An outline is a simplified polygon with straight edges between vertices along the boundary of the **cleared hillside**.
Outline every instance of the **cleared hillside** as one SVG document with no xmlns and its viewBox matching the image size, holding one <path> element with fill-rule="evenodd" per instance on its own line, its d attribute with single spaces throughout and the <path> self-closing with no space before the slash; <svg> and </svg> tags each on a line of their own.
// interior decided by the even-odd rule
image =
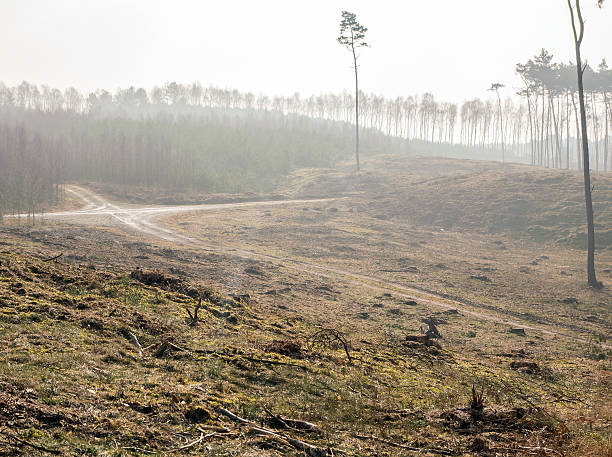
<svg viewBox="0 0 612 457">
<path fill-rule="evenodd" d="M 584 189 L 581 173 L 537 168 L 523 165 L 464 160 L 419 158 L 403 155 L 377 156 L 367 159 L 359 176 L 352 174 L 349 167 L 344 171 L 301 170 L 293 174 L 283 186 L 283 191 L 291 195 L 338 195 L 344 193 L 353 193 L 357 199 L 363 195 L 363 203 L 358 209 L 381 219 L 406 221 L 422 227 L 458 231 L 471 231 L 483 234 L 503 234 L 518 239 L 524 238 L 544 242 L 557 242 L 581 248 L 586 246 L 585 229 Z M 594 187 L 593 196 L 598 248 L 612 249 L 612 174 L 595 174 L 591 180 Z"/>
<path fill-rule="evenodd" d="M 366 159 L 364 172 L 356 177 L 348 163 L 345 170 L 300 170 L 280 190 L 286 195 L 339 195 L 335 199 L 266 207 L 232 205 L 207 211 L 189 210 L 146 221 L 148 230 L 136 231 L 126 212 L 137 205 L 116 202 L 120 218 L 52 220 L 32 226 L 13 221 L 0 229 L 0 329 L 4 348 L 0 355 L 0 455 L 91 455 L 346 456 L 455 455 L 459 456 L 610 455 L 610 377 L 610 270 L 601 266 L 612 254 L 608 249 L 600 254 L 598 268 L 606 287 L 596 291 L 585 284 L 582 252 L 566 245 L 512 239 L 472 222 L 465 212 L 477 215 L 478 178 L 499 182 L 500 165 L 484 162 L 412 159 L 406 155 Z M 461 224 L 445 226 L 426 218 L 440 211 L 450 219 L 452 204 L 423 208 L 428 200 L 411 192 L 416 187 L 446 196 L 445 180 L 464 196 L 454 204 L 463 206 Z M 184 195 L 196 201 L 228 196 Z M 131 201 L 147 200 L 146 190 L 140 189 Z M 531 169 L 512 166 L 506 177 Z"/>
<path fill-rule="evenodd" d="M 425 455 L 529 455 L 542 447 L 576 455 L 601 455 L 610 450 L 605 443 L 607 411 L 597 400 L 609 397 L 609 362 L 594 362 L 606 353 L 590 351 L 589 346 L 559 340 L 531 330 L 527 337 L 509 334 L 507 327 L 475 321 L 459 312 L 436 312 L 388 293 L 377 298 L 381 322 L 338 314 L 339 319 L 322 322 L 303 311 L 329 306 L 348 310 L 357 290 L 321 281 L 279 289 L 280 283 L 261 281 L 257 271 L 267 271 L 265 264 L 249 263 L 251 289 L 232 296 L 169 274 L 82 265 L 71 255 L 57 263 L 43 261 L 49 253 L 32 244 L 27 255 L 21 238 L 3 235 L 0 256 L 0 323 L 5 346 L 0 357 L 0 455 L 107 455 L 120 456 L 171 455 L 330 456 L 339 454 L 353 456 L 404 455 L 408 447 Z M 406 339 L 399 323 L 420 339 L 418 328 L 426 315 L 434 319 L 444 337 L 426 344 Z M 122 247 L 125 258 L 169 256 L 166 248 Z M 199 296 L 203 298 L 197 321 L 192 319 Z M 488 343 L 499 331 L 508 336 L 494 344 Z M 244 424 L 228 417 L 227 412 L 240 416 Z M 335 332 L 347 341 L 348 354 Z M 174 252 L 175 261 L 189 253 Z M 482 389 L 484 406 L 477 400 Z M 206 261 L 219 265 L 212 255 Z"/>
</svg>

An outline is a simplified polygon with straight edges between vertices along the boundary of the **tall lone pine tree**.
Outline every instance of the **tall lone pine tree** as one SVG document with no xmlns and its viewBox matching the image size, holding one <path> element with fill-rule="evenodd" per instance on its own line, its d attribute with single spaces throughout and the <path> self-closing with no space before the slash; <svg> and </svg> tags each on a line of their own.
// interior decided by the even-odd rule
<svg viewBox="0 0 612 457">
<path fill-rule="evenodd" d="M 359 151 L 359 98 L 357 54 L 356 49 L 360 47 L 369 47 L 365 40 L 365 33 L 369 30 L 357 22 L 355 14 L 347 11 L 343 11 L 340 26 L 340 35 L 336 40 L 348 49 L 352 53 L 353 61 L 353 66 L 355 74 L 355 109 L 356 131 L 356 167 L 358 172 L 360 170 Z"/>
</svg>

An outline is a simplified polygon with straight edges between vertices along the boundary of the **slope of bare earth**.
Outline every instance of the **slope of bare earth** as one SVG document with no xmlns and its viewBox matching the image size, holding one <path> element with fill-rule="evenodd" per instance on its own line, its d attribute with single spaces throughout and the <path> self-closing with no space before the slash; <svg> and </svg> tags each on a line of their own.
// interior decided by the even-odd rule
<svg viewBox="0 0 612 457">
<path fill-rule="evenodd" d="M 279 259 L 294 259 L 311 265 L 369 277 L 370 282 L 384 282 L 431 292 L 447 298 L 454 298 L 483 310 L 492 310 L 535 323 L 554 322 L 562 328 L 609 335 L 612 329 L 610 287 L 595 291 L 584 284 L 585 253 L 562 242 L 554 242 L 554 233 L 547 242 L 533 239 L 528 225 L 523 235 L 515 228 L 510 233 L 500 230 L 493 233 L 483 229 L 487 222 L 513 218 L 503 210 L 511 206 L 515 189 L 525 181 L 540 182 L 529 191 L 531 206 L 526 205 L 521 209 L 524 220 L 538 220 L 543 210 L 537 198 L 555 202 L 569 200 L 570 190 L 561 191 L 577 178 L 564 172 L 556 173 L 568 182 L 554 191 L 547 188 L 554 172 L 527 167 L 506 165 L 508 184 L 489 197 L 495 210 L 489 215 L 477 184 L 481 181 L 484 187 L 499 179 L 501 164 L 435 159 L 418 160 L 395 156 L 366 161 L 363 174 L 356 176 L 346 171 L 306 170 L 295 174 L 283 190 L 290 197 L 345 195 L 343 199 L 298 206 L 280 207 L 271 212 L 263 208 L 248 208 L 222 213 L 196 213 L 165 221 L 182 233 L 197 235 L 199 239 L 212 245 L 227 245 Z M 612 280 L 612 253 L 610 249 L 600 249 L 597 256 L 598 277 L 605 282 Z M 612 226 L 611 209 L 607 207 L 598 213 L 599 234 Z M 558 209 L 555 218 L 579 230 L 580 223 Z M 427 214 L 452 223 L 430 225 L 425 221 Z M 459 187 L 457 175 L 470 176 L 465 187 Z M 611 196 L 602 184 L 598 202 Z M 443 202 L 452 187 L 453 206 Z M 599 176 L 598 183 L 611 181 L 608 176 Z M 451 218 L 451 211 L 462 216 L 456 220 Z"/>
<path fill-rule="evenodd" d="M 466 215 L 462 223 L 430 225 L 426 216 L 440 209 L 442 222 L 452 213 L 432 195 L 449 196 L 443 178 L 464 197 L 455 200 L 461 214 L 473 214 L 479 180 L 499 182 L 499 165 L 480 162 L 377 157 L 365 162 L 365 171 L 358 178 L 346 170 L 308 170 L 297 173 L 281 189 L 288 198 L 336 196 L 334 201 L 307 201 L 259 206 L 222 205 L 205 210 L 151 212 L 95 197 L 106 217 L 48 218 L 43 225 L 4 227 L 0 234 L 0 455 L 32 455 L 54 452 L 64 455 L 419 455 L 553 455 L 610 456 L 612 381 L 608 338 L 611 328 L 609 287 L 597 292 L 584 286 L 583 253 L 564 242 L 540 242 L 517 231 L 485 229 Z M 551 195 L 541 178 L 554 172 L 517 167 L 520 173 L 508 172 L 507 194 L 496 193 L 495 201 L 507 201 L 525 173 L 534 184 L 530 192 Z M 602 250 L 598 258 L 600 280 L 610 282 L 611 250 Z M 433 318 L 442 337 L 430 342 L 421 333 L 427 318 Z M 472 385 L 484 393 L 484 407 L 468 408 L 474 400 Z M 315 423 L 320 431 L 305 431 L 289 418 Z M 222 407 L 248 420 L 242 426 L 223 415 Z M 203 300 L 196 323 L 190 321 L 200 296 Z M 472 176 L 463 187 L 457 174 Z M 512 326 L 524 329 L 524 335 L 510 332 Z M 611 223 L 600 215 L 600 229 Z M 44 261 L 62 252 L 58 261 Z"/>
</svg>

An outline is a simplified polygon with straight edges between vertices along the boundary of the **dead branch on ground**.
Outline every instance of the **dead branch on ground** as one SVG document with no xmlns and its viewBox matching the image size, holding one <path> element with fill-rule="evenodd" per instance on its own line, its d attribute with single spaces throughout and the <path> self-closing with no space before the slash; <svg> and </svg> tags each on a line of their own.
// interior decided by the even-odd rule
<svg viewBox="0 0 612 457">
<path fill-rule="evenodd" d="M 140 343 L 135 335 L 130 330 L 126 328 L 121 328 L 120 332 L 133 346 L 137 348 L 140 354 L 143 355 L 143 349 Z"/>
<path fill-rule="evenodd" d="M 344 335 L 340 332 L 334 329 L 329 328 L 325 328 L 320 330 L 316 332 L 308 338 L 308 342 L 309 350 L 311 350 L 318 344 L 324 347 L 330 347 L 334 342 L 338 342 L 342 345 L 347 356 L 348 361 L 352 366 L 353 360 L 349 351 L 349 345 Z"/>
<path fill-rule="evenodd" d="M 135 451 L 147 454 L 157 454 L 157 452 L 137 447 L 131 446 L 125 447 L 125 446 L 121 448 L 128 451 Z"/>
<path fill-rule="evenodd" d="M 32 443 L 17 436 L 11 433 L 4 431 L 0 431 L 0 435 L 6 436 L 7 438 L 11 439 L 20 444 L 42 452 L 44 452 L 55 455 L 59 455 L 64 454 L 60 451 L 55 449 L 51 449 Z"/>
<path fill-rule="evenodd" d="M 288 429 L 305 431 L 318 433 L 322 433 L 322 430 L 316 425 L 312 423 L 305 421 L 287 418 L 275 414 L 266 408 L 263 410 L 274 420 L 278 423 L 282 425 L 282 427 Z"/>
<path fill-rule="evenodd" d="M 324 457 L 328 455 L 328 450 L 293 438 L 284 436 L 275 431 L 263 428 L 254 423 L 247 420 L 236 415 L 225 408 L 219 407 L 217 411 L 237 423 L 250 426 L 249 431 L 258 435 L 269 436 L 286 442 L 306 455 L 312 457 Z"/>
<path fill-rule="evenodd" d="M 186 352 L 186 349 L 184 349 L 178 346 L 173 343 L 172 342 L 171 338 L 167 338 L 163 340 L 158 349 L 153 353 L 154 357 L 159 358 L 163 356 L 168 350 L 172 350 L 180 352 Z"/>
<path fill-rule="evenodd" d="M 529 455 L 540 456 L 544 453 L 552 453 L 561 457 L 561 453 L 553 449 L 538 446 L 536 447 L 519 446 L 515 448 L 495 447 L 490 447 L 489 450 L 491 451 L 510 452 L 514 455 L 519 451 L 526 451 Z"/>
<path fill-rule="evenodd" d="M 60 254 L 50 258 L 43 259 L 43 262 L 47 262 L 56 261 L 63 256 L 63 252 Z"/>
<path fill-rule="evenodd" d="M 198 322 L 199 317 L 198 316 L 198 312 L 202 305 L 202 299 L 201 296 L 198 303 L 194 308 L 193 314 L 191 311 L 188 307 L 185 308 L 189 316 L 188 321 L 188 325 L 192 326 L 196 326 Z"/>
<path fill-rule="evenodd" d="M 241 418 L 225 408 L 220 407 L 216 410 L 220 413 L 235 422 L 246 425 L 251 424 L 251 422 L 245 419 Z"/>
<path fill-rule="evenodd" d="M 427 334 L 422 335 L 405 335 L 405 341 L 410 342 L 416 342 L 424 345 L 428 347 L 435 347 L 438 349 L 442 349 L 441 345 Z"/>
<path fill-rule="evenodd" d="M 423 448 L 415 447 L 393 442 L 385 439 L 370 435 L 361 435 L 355 434 L 354 437 L 359 439 L 366 440 L 372 440 L 380 442 L 389 446 L 411 451 L 420 452 L 429 452 L 441 455 L 447 455 L 451 456 L 455 454 L 451 451 L 446 449 L 436 448 Z"/>
</svg>

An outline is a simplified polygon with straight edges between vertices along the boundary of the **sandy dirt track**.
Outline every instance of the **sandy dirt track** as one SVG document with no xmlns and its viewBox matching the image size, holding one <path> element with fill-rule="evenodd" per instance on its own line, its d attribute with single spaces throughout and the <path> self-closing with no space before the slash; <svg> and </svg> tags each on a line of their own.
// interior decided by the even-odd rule
<svg viewBox="0 0 612 457">
<path fill-rule="evenodd" d="M 297 260 L 285 257 L 277 257 L 227 245 L 216 244 L 181 234 L 155 221 L 161 217 L 173 214 L 202 211 L 224 212 L 240 208 L 253 207 L 272 208 L 276 206 L 297 205 L 307 203 L 338 200 L 329 199 L 257 201 L 234 203 L 166 206 L 142 206 L 111 203 L 101 196 L 81 187 L 71 185 L 65 190 L 85 203 L 81 210 L 50 213 L 36 216 L 44 219 L 61 221 L 74 224 L 117 226 L 142 234 L 151 238 L 191 248 L 221 253 L 247 259 L 266 261 L 301 272 L 336 280 L 341 280 L 352 285 L 382 292 L 391 292 L 397 296 L 408 299 L 416 299 L 424 304 L 444 310 L 456 309 L 474 318 L 490 321 L 510 326 L 539 331 L 543 333 L 585 343 L 589 342 L 588 335 L 581 335 L 561 327 L 537 324 L 517 316 L 508 316 L 501 311 L 497 312 L 486 307 L 447 298 L 418 288 L 389 281 L 383 278 L 361 274 L 321 264 Z M 609 350 L 612 346 L 605 345 Z"/>
</svg>

